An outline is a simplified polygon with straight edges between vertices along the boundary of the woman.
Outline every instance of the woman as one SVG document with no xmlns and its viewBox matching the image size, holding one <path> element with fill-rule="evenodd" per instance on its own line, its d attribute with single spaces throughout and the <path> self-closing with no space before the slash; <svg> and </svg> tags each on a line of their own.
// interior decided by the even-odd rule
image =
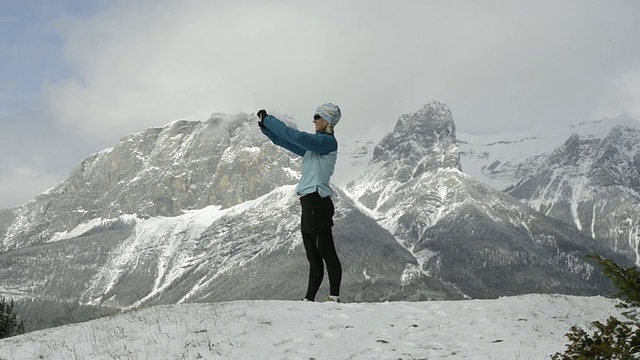
<svg viewBox="0 0 640 360">
<path fill-rule="evenodd" d="M 330 296 L 325 300 L 339 302 L 339 296 L 342 274 L 341 264 L 335 249 L 332 233 L 334 207 L 331 197 L 333 191 L 328 183 L 334 171 L 337 157 L 338 144 L 334 136 L 333 132 L 341 117 L 341 112 L 338 106 L 330 103 L 326 103 L 318 107 L 314 116 L 315 134 L 311 134 L 293 129 L 275 117 L 267 114 L 266 110 L 261 110 L 257 113 L 261 130 L 273 143 L 303 157 L 302 166 L 302 176 L 297 187 L 297 192 L 300 198 L 302 208 L 301 223 L 302 238 L 310 266 L 308 288 L 303 301 L 314 301 L 324 276 L 324 263 L 326 263 L 330 286 Z"/>
</svg>

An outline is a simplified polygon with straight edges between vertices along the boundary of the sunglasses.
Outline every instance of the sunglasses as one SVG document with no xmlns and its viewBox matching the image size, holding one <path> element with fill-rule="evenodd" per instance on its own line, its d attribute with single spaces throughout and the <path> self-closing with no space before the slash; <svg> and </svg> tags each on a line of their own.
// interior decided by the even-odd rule
<svg viewBox="0 0 640 360">
<path fill-rule="evenodd" d="M 317 114 L 316 113 L 313 117 L 314 120 L 318 120 L 322 118 L 323 117 Z"/>
</svg>

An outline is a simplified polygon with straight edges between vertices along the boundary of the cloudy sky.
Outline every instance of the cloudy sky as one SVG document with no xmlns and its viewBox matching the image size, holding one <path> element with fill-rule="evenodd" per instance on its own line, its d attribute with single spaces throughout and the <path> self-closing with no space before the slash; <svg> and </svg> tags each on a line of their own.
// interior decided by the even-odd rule
<svg viewBox="0 0 640 360">
<path fill-rule="evenodd" d="M 261 108 L 295 117 L 303 130 L 312 131 L 311 117 L 318 104 L 331 101 L 341 106 L 344 115 L 338 130 L 340 137 L 380 137 L 391 130 L 400 114 L 412 112 L 436 98 L 449 104 L 460 132 L 483 133 L 550 127 L 627 113 L 640 120 L 640 2 L 633 0 L 549 0 L 535 1 L 465 0 L 393 1 L 367 0 L 282 1 L 144 0 L 0 0 L 0 208 L 16 207 L 63 180 L 74 165 L 93 152 L 115 145 L 121 136 L 182 118 L 206 120 L 211 112 L 252 113 Z"/>
</svg>

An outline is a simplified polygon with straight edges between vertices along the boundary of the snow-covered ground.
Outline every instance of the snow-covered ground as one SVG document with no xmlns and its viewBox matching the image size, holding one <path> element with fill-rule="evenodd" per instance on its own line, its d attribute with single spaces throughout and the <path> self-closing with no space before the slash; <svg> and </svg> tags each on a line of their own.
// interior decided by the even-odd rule
<svg viewBox="0 0 640 360">
<path fill-rule="evenodd" d="M 564 336 L 572 325 L 579 325 L 586 329 L 593 320 L 604 320 L 611 315 L 621 318 L 619 310 L 615 308 L 616 301 L 600 297 L 582 297 L 534 294 L 490 300 L 366 303 L 319 303 L 284 301 L 242 301 L 202 304 L 184 304 L 154 307 L 89 322 L 34 332 L 0 341 L 0 359 L 302 359 L 306 360 L 343 359 L 546 359 L 556 352 L 564 350 L 567 340 Z"/>
</svg>

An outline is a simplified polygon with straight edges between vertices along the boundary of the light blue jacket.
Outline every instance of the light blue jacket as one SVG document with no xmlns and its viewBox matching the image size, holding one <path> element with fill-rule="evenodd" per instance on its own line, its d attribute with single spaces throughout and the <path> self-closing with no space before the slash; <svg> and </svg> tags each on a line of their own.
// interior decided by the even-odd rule
<svg viewBox="0 0 640 360">
<path fill-rule="evenodd" d="M 322 132 L 312 134 L 293 129 L 289 127 L 281 121 L 273 116 L 268 115 L 263 121 L 265 128 L 261 128 L 262 132 L 275 144 L 291 151 L 299 156 L 303 156 L 302 169 L 302 175 L 297 188 L 298 195 L 301 196 L 312 193 L 317 191 L 321 197 L 325 197 L 333 195 L 333 191 L 329 184 L 330 178 L 333 175 L 337 158 L 337 151 L 338 145 L 337 141 L 333 135 Z"/>
</svg>

